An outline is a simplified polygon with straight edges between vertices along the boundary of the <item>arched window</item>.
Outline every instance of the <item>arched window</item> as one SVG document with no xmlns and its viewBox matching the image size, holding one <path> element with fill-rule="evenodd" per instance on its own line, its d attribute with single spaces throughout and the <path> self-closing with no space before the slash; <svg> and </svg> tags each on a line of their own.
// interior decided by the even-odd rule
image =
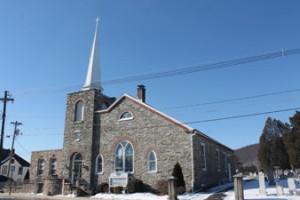
<svg viewBox="0 0 300 200">
<path fill-rule="evenodd" d="M 147 171 L 150 172 L 156 172 L 157 170 L 157 160 L 156 155 L 154 151 L 150 151 L 147 157 Z"/>
<path fill-rule="evenodd" d="M 84 105 L 83 101 L 79 101 L 76 103 L 75 114 L 75 121 L 78 122 L 83 120 L 84 112 Z"/>
<path fill-rule="evenodd" d="M 134 153 L 133 149 L 132 144 L 127 141 L 123 141 L 117 145 L 115 149 L 115 171 L 118 172 L 133 172 L 133 163 Z"/>
<path fill-rule="evenodd" d="M 56 175 L 57 167 L 57 159 L 55 158 L 51 158 L 50 161 L 50 166 L 49 175 Z"/>
<path fill-rule="evenodd" d="M 38 168 L 37 175 L 42 175 L 44 171 L 44 166 L 45 162 L 44 159 L 39 159 L 38 162 Z"/>
<path fill-rule="evenodd" d="M 119 120 L 120 121 L 126 120 L 130 120 L 133 119 L 133 116 L 131 112 L 127 111 L 125 112 L 124 112 L 120 115 Z"/>
<path fill-rule="evenodd" d="M 73 155 L 72 160 L 72 175 L 71 180 L 74 185 L 76 181 L 77 180 L 81 177 L 82 170 L 82 166 L 83 162 L 82 155 L 79 153 L 77 153 Z"/>
<path fill-rule="evenodd" d="M 103 173 L 103 159 L 102 155 L 98 155 L 96 159 L 96 167 L 95 170 L 96 168 L 96 173 Z"/>
</svg>

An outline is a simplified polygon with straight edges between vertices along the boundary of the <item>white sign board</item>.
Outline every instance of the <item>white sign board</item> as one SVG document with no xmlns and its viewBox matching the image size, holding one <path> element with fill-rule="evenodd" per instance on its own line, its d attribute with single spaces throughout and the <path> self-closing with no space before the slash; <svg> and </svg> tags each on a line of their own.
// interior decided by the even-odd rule
<svg viewBox="0 0 300 200">
<path fill-rule="evenodd" d="M 109 187 L 115 187 L 119 186 L 126 187 L 128 182 L 128 173 L 118 172 L 114 173 L 112 173 L 110 174 L 109 183 Z"/>
</svg>

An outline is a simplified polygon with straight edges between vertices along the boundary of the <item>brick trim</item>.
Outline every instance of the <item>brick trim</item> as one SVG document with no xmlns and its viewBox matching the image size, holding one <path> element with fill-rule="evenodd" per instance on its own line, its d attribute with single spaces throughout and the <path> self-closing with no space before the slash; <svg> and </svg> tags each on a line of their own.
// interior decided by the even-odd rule
<svg viewBox="0 0 300 200">
<path fill-rule="evenodd" d="M 159 157 L 160 159 L 160 155 L 157 150 L 154 146 L 150 146 L 146 151 L 144 155 L 144 158 L 147 159 L 148 155 L 150 152 L 150 151 L 154 151 L 158 159 Z"/>
<path fill-rule="evenodd" d="M 137 151 L 137 142 L 132 138 L 126 135 L 121 135 L 121 136 L 117 138 L 112 146 L 112 149 L 111 150 L 114 155 L 114 153 L 115 149 L 120 142 L 125 141 L 129 141 L 132 145 L 134 149 L 134 152 Z"/>
</svg>

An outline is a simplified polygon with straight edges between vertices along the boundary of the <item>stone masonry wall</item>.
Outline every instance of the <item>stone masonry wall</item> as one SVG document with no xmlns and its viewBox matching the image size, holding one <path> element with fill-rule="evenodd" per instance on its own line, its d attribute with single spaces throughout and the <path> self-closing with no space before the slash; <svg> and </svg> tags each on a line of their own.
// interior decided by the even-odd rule
<svg viewBox="0 0 300 200">
<path fill-rule="evenodd" d="M 110 174 L 114 172 L 114 151 L 119 142 L 126 140 L 132 143 L 134 150 L 134 169 L 133 176 L 141 180 L 154 188 L 158 180 L 162 179 L 166 179 L 171 176 L 174 166 L 177 162 L 181 165 L 185 181 L 187 186 L 187 190 L 190 190 L 191 182 L 191 148 L 190 135 L 186 133 L 184 129 L 167 120 L 163 117 L 146 109 L 142 106 L 138 105 L 131 100 L 126 98 L 109 112 L 101 114 L 100 152 L 103 157 L 103 165 L 104 169 L 102 174 L 98 174 L 98 183 L 104 182 L 108 183 Z M 154 150 L 157 156 L 157 172 L 153 173 L 147 172 L 147 154 L 150 150 Z M 124 111 L 130 111 L 133 115 L 133 120 L 118 121 L 120 116 Z"/>
<path fill-rule="evenodd" d="M 52 158 L 56 158 L 57 160 L 57 165 L 56 174 L 59 176 L 61 176 L 62 172 L 62 150 L 60 149 L 56 150 L 52 150 L 38 151 L 33 151 L 31 155 L 30 175 L 30 181 L 35 182 L 33 181 L 39 180 L 41 181 L 50 176 L 50 159 Z M 39 175 L 37 175 L 38 169 L 38 160 L 40 159 L 44 159 L 44 170 L 43 174 Z"/>
<path fill-rule="evenodd" d="M 72 169 L 71 158 L 76 153 L 81 153 L 84 165 L 89 167 L 82 169 L 81 177 L 89 184 L 90 180 L 90 170 L 89 166 L 91 166 L 92 156 L 93 134 L 94 114 L 94 110 L 95 96 L 96 90 L 89 90 L 87 91 L 83 91 L 76 93 L 69 94 L 67 98 L 66 116 L 65 123 L 65 128 L 63 150 L 63 161 L 65 178 L 69 178 L 71 182 Z M 75 119 L 75 115 L 76 103 L 80 100 L 84 102 L 84 113 L 83 120 L 76 122 Z M 79 131 L 79 137 L 77 140 L 76 135 Z"/>
<path fill-rule="evenodd" d="M 233 158 L 234 158 L 233 151 L 223 146 L 204 137 L 198 134 L 193 135 L 194 157 L 194 167 L 195 181 L 194 185 L 195 189 L 203 189 L 230 181 L 230 176 L 232 176 L 235 169 Z M 202 169 L 201 149 L 201 145 L 205 146 L 206 169 Z M 218 169 L 218 163 L 216 153 L 216 151 L 219 151 L 220 157 L 220 166 Z M 230 169 L 228 169 L 228 163 L 230 163 Z M 224 160 L 226 155 L 226 161 Z"/>
<path fill-rule="evenodd" d="M 76 93 L 68 94 L 67 100 L 65 126 L 63 153 L 63 169 L 65 177 L 71 181 L 72 175 L 72 156 L 79 152 L 82 156 L 83 162 L 83 166 L 81 170 L 81 183 L 86 185 L 85 186 L 90 189 L 95 187 L 97 180 L 94 174 L 95 168 L 95 159 L 99 153 L 100 137 L 100 132 L 99 115 L 95 114 L 95 111 L 101 110 L 104 106 L 104 103 L 107 107 L 114 102 L 116 98 L 110 98 L 102 94 L 99 91 L 91 89 L 93 90 L 81 91 Z M 76 104 L 79 100 L 84 102 L 84 113 L 83 120 L 76 122 L 75 119 L 75 114 Z M 80 131 L 80 136 L 76 140 L 76 135 Z"/>
</svg>

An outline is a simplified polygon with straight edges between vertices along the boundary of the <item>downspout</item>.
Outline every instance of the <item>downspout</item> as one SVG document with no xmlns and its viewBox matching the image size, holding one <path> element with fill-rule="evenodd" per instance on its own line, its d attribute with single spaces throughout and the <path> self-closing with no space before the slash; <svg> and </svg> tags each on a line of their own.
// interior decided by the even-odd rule
<svg viewBox="0 0 300 200">
<path fill-rule="evenodd" d="M 192 193 L 194 193 L 194 184 L 195 180 L 194 175 L 195 177 L 194 172 L 194 151 L 193 138 L 195 135 L 194 130 L 190 132 L 191 134 L 190 138 L 191 146 L 191 162 L 192 174 L 192 178 L 191 183 Z"/>
</svg>

